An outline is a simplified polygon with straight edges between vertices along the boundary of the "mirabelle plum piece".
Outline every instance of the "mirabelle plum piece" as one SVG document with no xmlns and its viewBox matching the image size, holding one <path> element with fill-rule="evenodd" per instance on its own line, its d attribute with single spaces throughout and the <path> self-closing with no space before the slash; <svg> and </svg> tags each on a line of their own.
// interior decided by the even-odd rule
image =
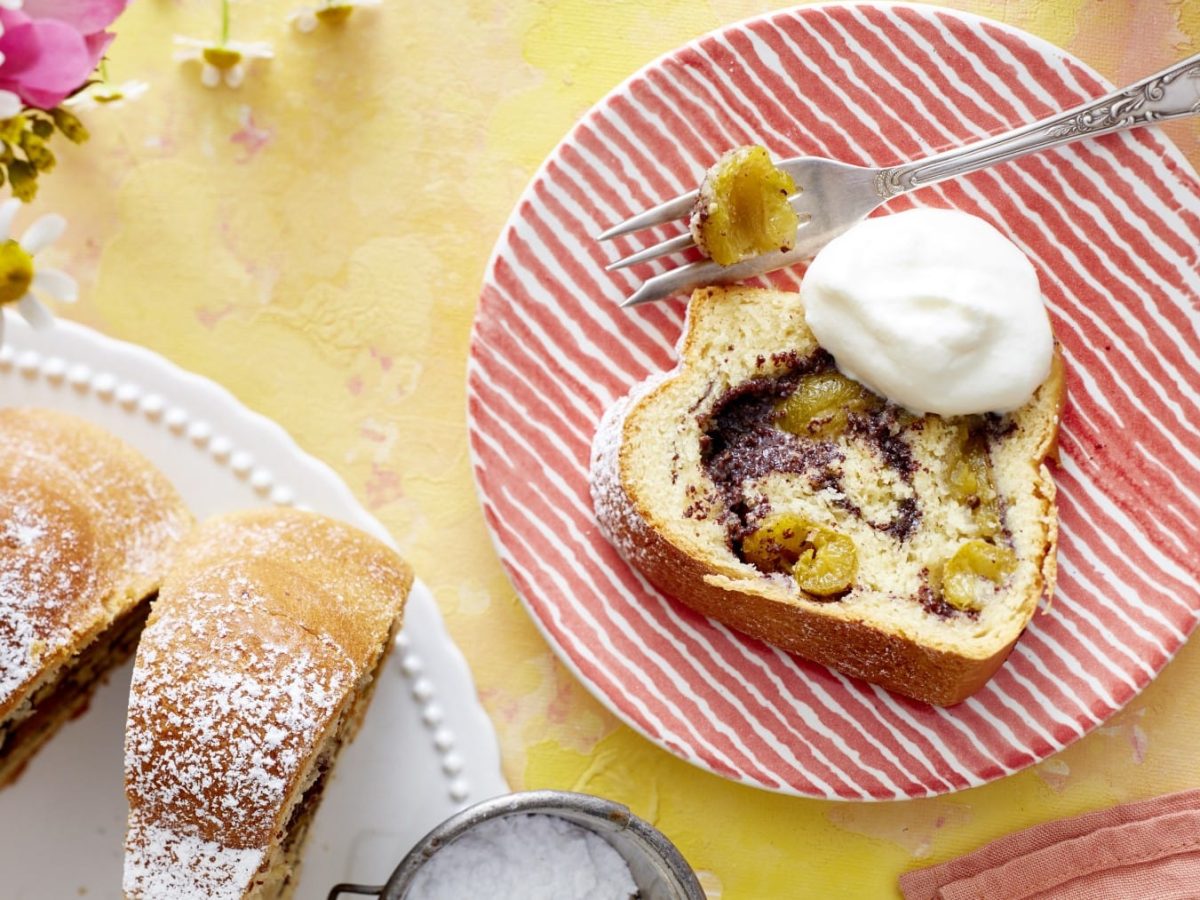
<svg viewBox="0 0 1200 900">
<path fill-rule="evenodd" d="M 727 266 L 747 258 L 776 250 L 786 250 L 794 246 L 799 219 L 789 203 L 789 197 L 796 192 L 796 184 L 789 175 L 774 166 L 766 149 L 760 146 L 746 146 L 726 152 L 706 173 L 690 218 L 690 225 L 695 242 L 704 254 L 720 265 Z"/>
<path fill-rule="evenodd" d="M 998 585 L 1016 567 L 1016 557 L 1011 549 L 976 539 L 965 542 L 945 564 L 942 573 L 942 590 L 945 601 L 959 610 L 976 610 L 982 607 L 981 590 L 985 588 L 984 582 L 990 582 L 992 586 Z"/>
<path fill-rule="evenodd" d="M 823 372 L 802 377 L 793 393 L 779 405 L 780 417 L 776 422 L 783 430 L 802 436 L 832 437 L 845 430 L 848 412 L 865 412 L 879 403 L 881 399 L 859 383 L 836 372 Z"/>
<path fill-rule="evenodd" d="M 852 539 L 834 529 L 815 525 L 801 517 L 787 513 L 778 513 L 769 517 L 743 540 L 742 553 L 745 560 L 767 572 L 791 572 L 802 590 L 817 596 L 835 596 L 849 589 L 857 572 L 857 553 Z"/>
<path fill-rule="evenodd" d="M 960 425 L 957 436 L 947 460 L 947 483 L 952 497 L 972 508 L 975 520 L 983 537 L 993 537 L 1001 531 L 998 497 L 992 477 L 990 459 L 985 438 L 980 434 L 971 432 L 966 425 Z"/>
<path fill-rule="evenodd" d="M 857 572 L 857 555 L 855 546 L 851 538 L 833 529 L 819 528 L 809 532 L 810 548 L 802 552 L 793 569 L 793 574 L 802 590 L 818 596 L 833 596 L 843 593 L 849 589 Z"/>
</svg>

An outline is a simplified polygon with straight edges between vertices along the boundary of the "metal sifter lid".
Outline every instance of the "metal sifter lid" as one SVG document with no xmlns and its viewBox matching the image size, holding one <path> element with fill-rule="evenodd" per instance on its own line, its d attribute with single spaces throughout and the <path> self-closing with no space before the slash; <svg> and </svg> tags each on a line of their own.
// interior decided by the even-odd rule
<svg viewBox="0 0 1200 900">
<path fill-rule="evenodd" d="M 383 900 L 402 900 L 424 863 L 442 848 L 482 822 L 511 815 L 538 814 L 557 816 L 596 834 L 613 847 L 627 864 L 639 891 L 638 900 L 704 900 L 705 895 L 693 871 L 676 847 L 659 831 L 621 804 L 592 795 L 552 790 L 540 790 L 507 795 L 484 801 L 457 813 L 432 830 L 410 850 L 385 884 L 381 886 L 342 884 L 334 886 L 327 900 L 350 895 L 379 897 Z"/>
</svg>

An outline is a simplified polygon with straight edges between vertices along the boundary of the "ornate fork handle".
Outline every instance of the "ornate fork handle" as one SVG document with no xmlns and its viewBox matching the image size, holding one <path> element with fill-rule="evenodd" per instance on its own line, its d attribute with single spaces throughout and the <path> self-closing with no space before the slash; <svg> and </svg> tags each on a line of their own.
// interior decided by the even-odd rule
<svg viewBox="0 0 1200 900">
<path fill-rule="evenodd" d="M 1006 133 L 920 160 L 880 170 L 876 179 L 876 191 L 885 199 L 907 191 L 961 175 L 1033 152 L 1076 140 L 1174 118 L 1200 114 L 1200 53 L 1139 82 L 1067 111 Z"/>
</svg>

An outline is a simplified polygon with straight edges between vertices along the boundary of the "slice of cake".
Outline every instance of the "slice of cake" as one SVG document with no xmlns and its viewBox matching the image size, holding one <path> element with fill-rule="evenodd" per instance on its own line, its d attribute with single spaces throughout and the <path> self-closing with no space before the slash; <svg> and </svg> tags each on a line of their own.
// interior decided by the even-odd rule
<svg viewBox="0 0 1200 900">
<path fill-rule="evenodd" d="M 958 702 L 983 685 L 1003 661 L 1042 597 L 1054 589 L 1056 532 L 1055 488 L 1044 461 L 1054 448 L 1065 382 L 1057 353 L 1049 376 L 1024 406 L 1007 415 L 917 416 L 887 402 L 838 372 L 831 357 L 815 343 L 796 294 L 745 288 L 708 288 L 692 296 L 677 369 L 642 384 L 605 415 L 594 443 L 592 467 L 593 500 L 601 529 L 621 554 L 667 593 L 706 615 L 779 647 L 918 699 L 943 705 Z"/>
<path fill-rule="evenodd" d="M 46 409 L 0 408 L 0 786 L 12 781 L 32 755 L 64 723 L 84 709 L 101 676 L 131 655 L 149 608 L 148 598 L 157 590 L 178 541 L 193 523 L 178 493 L 159 471 L 124 442 L 84 420 Z"/>
<path fill-rule="evenodd" d="M 290 896 L 296 887 L 300 849 L 339 749 L 355 735 L 399 624 L 413 577 L 407 564 L 386 546 L 357 529 L 318 515 L 288 510 L 260 510 L 220 517 L 203 524 L 185 544 L 160 593 L 139 646 L 131 689 L 126 735 L 126 792 L 130 810 L 123 887 L 131 898 L 273 898 Z"/>
</svg>

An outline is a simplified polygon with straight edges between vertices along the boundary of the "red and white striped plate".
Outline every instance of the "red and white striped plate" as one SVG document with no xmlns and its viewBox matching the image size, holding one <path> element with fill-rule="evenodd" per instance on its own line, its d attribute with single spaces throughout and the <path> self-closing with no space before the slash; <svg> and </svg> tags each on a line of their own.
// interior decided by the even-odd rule
<svg viewBox="0 0 1200 900">
<path fill-rule="evenodd" d="M 1180 153 L 1151 130 L 1111 136 L 1005 165 L 892 202 L 890 212 L 916 204 L 959 208 L 988 219 L 1019 244 L 1036 265 L 1069 368 L 1069 404 L 1061 431 L 1059 588 L 1052 606 L 1037 616 L 1000 672 L 981 693 L 949 711 L 914 703 L 742 637 L 662 596 L 621 560 L 596 531 L 588 487 L 589 444 L 601 412 L 640 379 L 672 366 L 683 301 L 622 311 L 617 306 L 639 276 L 602 268 L 632 245 L 600 246 L 592 236 L 629 214 L 694 186 L 713 159 L 735 144 L 762 143 L 778 157 L 812 153 L 860 164 L 885 164 L 916 157 L 1070 107 L 1111 87 L 1086 66 L 1033 36 L 961 13 L 909 6 L 823 5 L 766 15 L 711 34 L 655 62 L 599 103 L 555 150 L 523 196 L 498 242 L 481 294 L 469 363 L 470 442 L 485 514 L 505 565 L 532 616 L 562 659 L 603 703 L 639 731 L 686 760 L 749 785 L 809 796 L 863 800 L 928 796 L 977 785 L 1043 760 L 1101 723 L 1155 677 L 1186 638 L 1200 614 L 1200 266 L 1200 184 Z M 771 279 L 793 289 L 801 274 L 790 270 Z"/>
</svg>

